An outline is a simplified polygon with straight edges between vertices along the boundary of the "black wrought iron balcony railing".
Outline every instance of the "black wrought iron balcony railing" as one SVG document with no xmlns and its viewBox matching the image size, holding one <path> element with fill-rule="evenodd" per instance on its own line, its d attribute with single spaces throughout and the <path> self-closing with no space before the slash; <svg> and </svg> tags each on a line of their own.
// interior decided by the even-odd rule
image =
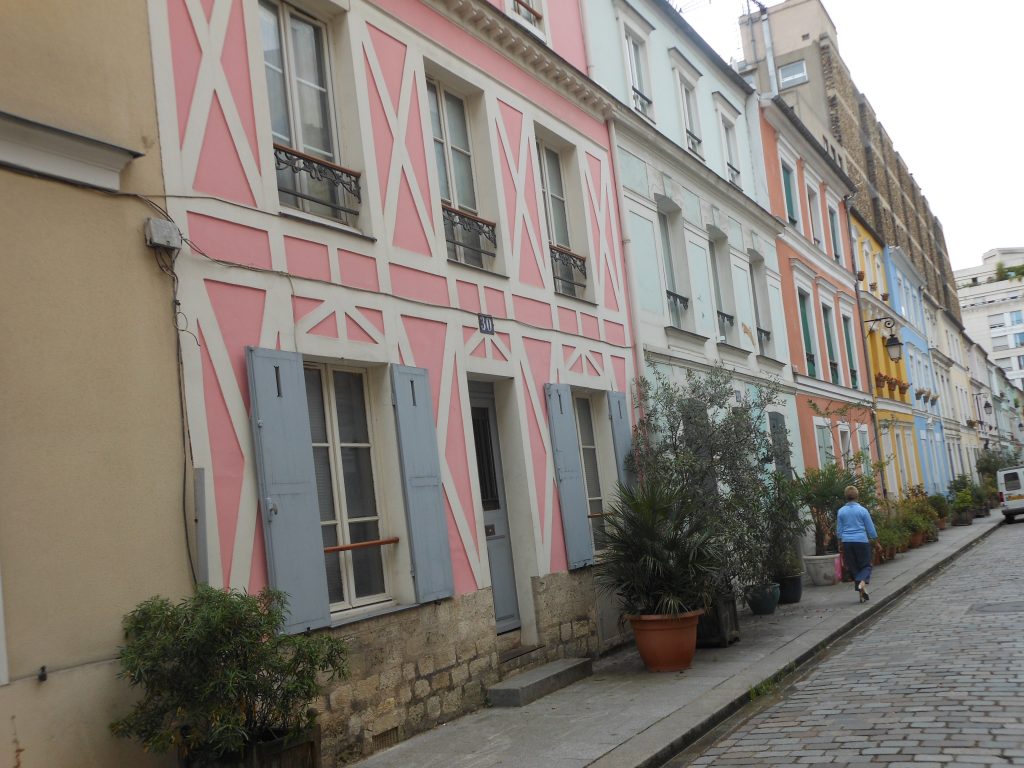
<svg viewBox="0 0 1024 768">
<path fill-rule="evenodd" d="M 587 270 L 586 259 L 561 246 L 551 243 L 549 248 L 554 280 L 554 288 L 557 293 L 578 298 L 583 296 L 587 286 Z"/>
<path fill-rule="evenodd" d="M 728 331 L 734 326 L 735 322 L 734 316 L 721 311 L 717 311 L 718 326 L 719 334 L 719 340 L 724 341 L 728 339 Z"/>
<path fill-rule="evenodd" d="M 667 289 L 666 294 L 672 327 L 683 328 L 683 321 L 682 316 L 685 311 L 688 310 L 690 301 L 688 297 Z"/>
<path fill-rule="evenodd" d="M 275 143 L 273 147 L 280 197 L 283 204 L 311 213 L 338 219 L 346 223 L 351 223 L 349 217 L 358 216 L 361 200 L 360 173 L 280 144 Z"/>
<path fill-rule="evenodd" d="M 703 157 L 702 148 L 702 139 L 690 130 L 686 130 L 687 146 L 689 150 Z"/>
<path fill-rule="evenodd" d="M 816 377 L 816 366 L 815 357 L 813 353 L 806 353 L 807 373 L 809 376 Z"/>
<path fill-rule="evenodd" d="M 838 362 L 830 361 L 829 366 L 832 384 L 840 384 L 840 371 Z"/>
<path fill-rule="evenodd" d="M 650 118 L 651 109 L 653 105 L 653 100 L 633 85 L 632 89 L 633 105 L 634 109 L 646 117 Z"/>
<path fill-rule="evenodd" d="M 442 203 L 442 213 L 449 260 L 485 269 L 484 256 L 493 258 L 496 254 L 496 224 L 473 214 Z M 489 249 L 485 243 L 490 243 Z"/>
<path fill-rule="evenodd" d="M 758 327 L 756 328 L 757 334 L 759 354 L 766 356 L 769 350 L 769 346 L 771 339 L 771 331 Z"/>
<path fill-rule="evenodd" d="M 731 163 L 727 163 L 728 179 L 731 184 L 738 187 L 740 186 L 741 176 L 740 170 L 735 167 Z"/>
</svg>

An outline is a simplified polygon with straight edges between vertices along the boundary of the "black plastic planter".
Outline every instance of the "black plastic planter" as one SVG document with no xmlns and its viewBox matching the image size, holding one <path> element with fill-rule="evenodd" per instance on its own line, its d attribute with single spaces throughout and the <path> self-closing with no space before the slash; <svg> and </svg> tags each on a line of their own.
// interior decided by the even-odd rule
<svg viewBox="0 0 1024 768">
<path fill-rule="evenodd" d="M 799 603 L 802 596 L 803 574 L 793 575 L 794 576 L 778 577 L 779 589 L 779 598 L 778 602 L 781 604 L 790 604 Z"/>
<path fill-rule="evenodd" d="M 777 582 L 772 584 L 747 592 L 745 596 L 748 605 L 754 615 L 768 615 L 774 613 L 776 607 L 780 598 L 780 586 Z"/>
</svg>

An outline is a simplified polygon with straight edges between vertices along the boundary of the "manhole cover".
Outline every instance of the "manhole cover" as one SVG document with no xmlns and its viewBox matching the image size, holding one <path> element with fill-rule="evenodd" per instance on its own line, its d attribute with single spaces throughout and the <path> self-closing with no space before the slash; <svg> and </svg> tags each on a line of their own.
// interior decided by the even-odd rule
<svg viewBox="0 0 1024 768">
<path fill-rule="evenodd" d="M 980 604 L 975 604 L 970 607 L 969 612 L 988 613 L 1024 613 L 1024 601 L 1013 601 L 1009 602 Z"/>
</svg>

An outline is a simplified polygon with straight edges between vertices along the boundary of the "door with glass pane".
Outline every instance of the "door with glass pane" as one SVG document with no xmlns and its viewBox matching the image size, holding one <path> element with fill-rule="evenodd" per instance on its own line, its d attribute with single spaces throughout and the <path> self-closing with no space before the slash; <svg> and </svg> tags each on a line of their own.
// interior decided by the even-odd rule
<svg viewBox="0 0 1024 768">
<path fill-rule="evenodd" d="M 521 626 L 516 587 L 514 566 L 498 437 L 493 384 L 481 382 L 471 382 L 469 387 L 471 400 L 471 418 L 484 525 L 486 537 L 497 633 L 513 631 Z"/>
</svg>

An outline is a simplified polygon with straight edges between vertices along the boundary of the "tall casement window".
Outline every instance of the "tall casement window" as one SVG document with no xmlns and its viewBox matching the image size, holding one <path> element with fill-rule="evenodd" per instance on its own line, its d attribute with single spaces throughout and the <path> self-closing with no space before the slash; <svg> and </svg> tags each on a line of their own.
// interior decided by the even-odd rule
<svg viewBox="0 0 1024 768">
<path fill-rule="evenodd" d="M 841 238 L 841 228 L 839 224 L 839 215 L 835 208 L 828 206 L 828 219 L 834 259 L 838 262 L 842 262 L 843 252 Z"/>
<path fill-rule="evenodd" d="M 688 149 L 703 158 L 702 143 L 697 105 L 696 86 L 679 72 L 678 77 L 683 124 L 686 135 L 686 145 Z"/>
<path fill-rule="evenodd" d="M 358 174 L 339 166 L 331 96 L 330 71 L 324 27 L 316 21 L 299 13 L 286 4 L 262 0 L 259 5 L 262 43 L 280 200 L 283 205 L 317 215 L 337 219 L 348 225 L 357 214 L 360 194 Z"/>
<path fill-rule="evenodd" d="M 795 193 L 796 187 L 796 178 L 794 169 L 784 162 L 781 164 L 782 172 L 782 179 L 788 223 L 793 226 L 797 226 L 799 222 L 797 204 L 797 198 Z"/>
<path fill-rule="evenodd" d="M 372 438 L 367 414 L 369 409 L 364 375 L 358 371 L 323 365 L 305 367 L 306 394 L 310 425 L 323 546 L 327 548 L 382 539 L 381 522 L 376 500 Z M 380 547 L 372 546 L 324 555 L 329 598 L 333 611 L 388 600 L 382 551 Z"/>
<path fill-rule="evenodd" d="M 587 267 L 585 259 L 572 252 L 566 194 L 563 179 L 561 158 L 558 152 L 538 140 L 537 145 L 542 194 L 548 224 L 550 251 L 555 291 L 561 294 L 581 298 L 585 293 L 587 282 Z"/>
<path fill-rule="evenodd" d="M 824 251 L 824 245 L 822 237 L 822 229 L 820 199 L 817 189 L 811 185 L 807 185 L 807 198 L 809 211 L 810 227 L 810 235 L 815 245 Z"/>
<path fill-rule="evenodd" d="M 648 81 L 645 44 L 642 38 L 631 29 L 627 29 L 625 37 L 633 106 L 636 111 L 649 118 L 653 118 L 653 103 L 650 86 Z"/>
<path fill-rule="evenodd" d="M 809 295 L 802 290 L 798 290 L 798 303 L 805 354 L 807 375 L 813 377 L 817 377 L 817 369 L 811 332 L 812 325 L 809 313 Z"/>
<path fill-rule="evenodd" d="M 729 260 L 728 242 L 725 238 L 709 240 L 709 261 L 716 305 L 719 337 L 719 342 L 727 342 L 732 339 L 735 322 L 730 294 L 732 284 L 727 282 L 730 267 Z"/>
<path fill-rule="evenodd" d="M 599 472 L 598 451 L 590 399 L 583 397 L 574 397 L 585 492 L 587 499 L 588 513 L 594 535 L 598 536 L 603 529 L 603 500 Z"/>
<path fill-rule="evenodd" d="M 815 439 L 818 456 L 819 468 L 825 467 L 826 465 L 835 461 L 835 452 L 832 431 L 829 425 L 819 423 L 815 425 Z"/>
<path fill-rule="evenodd" d="M 822 303 L 822 314 L 830 375 L 830 381 L 834 384 L 840 384 L 840 368 L 835 349 L 833 325 L 833 313 L 831 307 Z"/>
<path fill-rule="evenodd" d="M 852 323 L 850 316 L 843 315 L 842 320 L 843 336 L 850 374 L 850 386 L 855 389 L 859 388 L 859 379 L 857 367 L 857 359 L 853 342 Z"/>
<path fill-rule="evenodd" d="M 848 425 L 840 424 L 838 428 L 840 447 L 841 462 L 844 467 L 848 467 L 853 453 L 852 444 L 851 433 Z"/>
<path fill-rule="evenodd" d="M 741 174 L 739 168 L 739 156 L 735 123 L 724 116 L 722 118 L 722 126 L 726 159 L 726 164 L 727 178 L 733 186 L 741 187 Z"/>
<path fill-rule="evenodd" d="M 862 463 L 861 471 L 865 474 L 871 474 L 870 439 L 867 425 L 858 425 L 857 430 L 857 451 L 862 454 Z"/>
<path fill-rule="evenodd" d="M 667 284 L 666 297 L 670 323 L 674 328 L 692 330 L 694 319 L 689 311 L 690 301 L 690 287 L 686 254 L 685 240 L 681 212 L 677 210 L 669 213 L 658 212 L 658 221 L 661 240 L 663 260 Z"/>
<path fill-rule="evenodd" d="M 445 236 L 449 260 L 481 268 L 490 268 L 496 245 L 494 224 L 479 218 L 474 176 L 473 159 L 465 99 L 444 88 L 439 82 L 427 79 L 427 93 L 433 138 L 433 144 L 441 197 Z"/>
</svg>

